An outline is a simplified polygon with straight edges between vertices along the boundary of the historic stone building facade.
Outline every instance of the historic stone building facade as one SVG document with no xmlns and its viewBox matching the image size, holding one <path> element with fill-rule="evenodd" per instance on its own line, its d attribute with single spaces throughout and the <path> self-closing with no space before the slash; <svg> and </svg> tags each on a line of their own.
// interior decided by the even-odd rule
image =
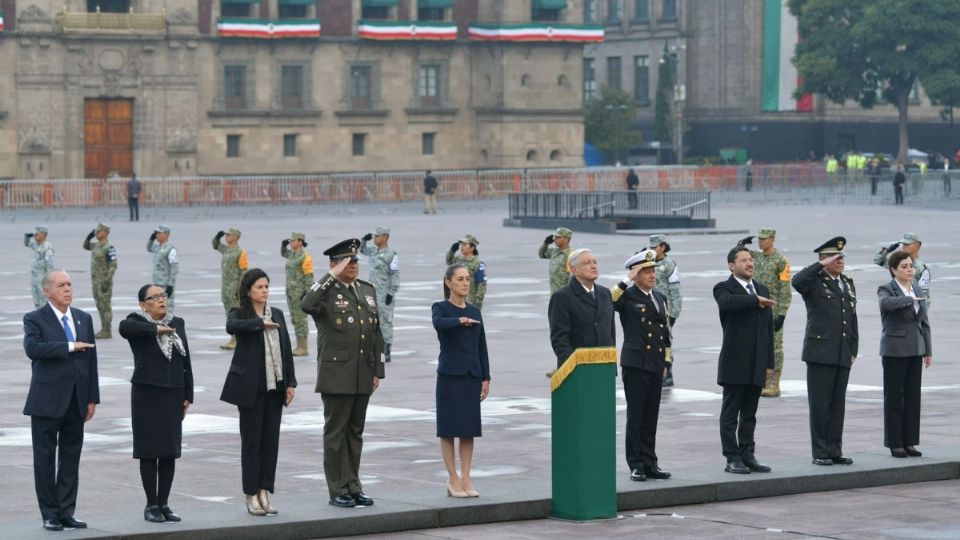
<svg viewBox="0 0 960 540">
<path fill-rule="evenodd" d="M 582 165 L 582 60 L 584 43 L 602 40 L 602 28 L 584 24 L 582 0 L 0 0 L 5 19 L 0 41 L 0 66 L 15 77 L 0 78 L 0 178 L 105 177 L 109 175 L 175 176 L 519 167 L 572 166 Z"/>
</svg>

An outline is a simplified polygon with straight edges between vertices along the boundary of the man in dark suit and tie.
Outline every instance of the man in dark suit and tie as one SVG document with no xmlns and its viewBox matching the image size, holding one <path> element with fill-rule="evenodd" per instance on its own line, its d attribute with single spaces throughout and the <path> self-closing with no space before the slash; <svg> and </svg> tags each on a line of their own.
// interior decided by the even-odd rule
<svg viewBox="0 0 960 540">
<path fill-rule="evenodd" d="M 723 332 L 723 340 L 718 363 L 718 384 L 723 387 L 723 397 L 719 421 L 722 450 L 727 462 L 724 470 L 729 473 L 746 474 L 753 472 L 770 472 L 771 468 L 758 462 L 754 455 L 755 443 L 756 412 L 763 385 L 774 369 L 773 324 L 772 305 L 769 289 L 763 284 L 753 280 L 755 265 L 750 251 L 741 245 L 729 250 L 727 260 L 731 275 L 727 280 L 716 284 L 712 290 L 719 309 L 719 317 Z"/>
<path fill-rule="evenodd" d="M 856 311 L 856 290 L 852 279 L 843 274 L 845 238 L 837 236 L 814 250 L 819 256 L 819 261 L 806 267 L 793 277 L 792 286 L 803 298 L 806 306 L 807 320 L 801 360 L 808 366 L 806 376 L 813 461 L 815 465 L 852 464 L 853 460 L 842 455 L 842 437 L 845 407 L 845 395 L 851 369 L 858 353 L 858 323 Z"/>
<path fill-rule="evenodd" d="M 667 479 L 671 474 L 659 468 L 655 447 L 664 370 L 669 360 L 671 347 L 667 297 L 654 289 L 656 282 L 656 250 L 645 250 L 629 258 L 624 265 L 629 271 L 626 281 L 622 281 L 612 288 L 611 293 L 615 309 L 619 314 L 624 336 L 620 362 L 625 397 L 627 402 L 626 441 L 626 458 L 633 481 L 644 481 L 648 478 Z"/>
<path fill-rule="evenodd" d="M 67 528 L 85 528 L 87 524 L 74 517 L 78 485 L 78 472 L 84 432 L 84 423 L 93 418 L 99 398 L 97 363 L 92 318 L 85 312 L 72 307 L 72 283 L 67 272 L 55 269 L 43 276 L 42 289 L 49 303 L 24 316 L 24 349 L 32 364 L 32 379 L 23 413 L 31 417 L 35 485 L 44 529 L 58 531 Z"/>
<path fill-rule="evenodd" d="M 589 347 L 615 347 L 614 310 L 610 290 L 594 283 L 599 278 L 598 262 L 593 253 L 586 249 L 579 249 L 570 254 L 569 263 L 573 279 L 564 287 L 551 296 L 548 308 L 548 318 L 550 327 L 551 345 L 556 355 L 558 369 L 578 348 Z"/>
</svg>

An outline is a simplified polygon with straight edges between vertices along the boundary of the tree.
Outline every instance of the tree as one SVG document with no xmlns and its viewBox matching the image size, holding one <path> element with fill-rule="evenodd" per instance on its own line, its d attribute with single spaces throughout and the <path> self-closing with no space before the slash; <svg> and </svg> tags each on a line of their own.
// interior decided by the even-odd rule
<svg viewBox="0 0 960 540">
<path fill-rule="evenodd" d="M 604 153 L 608 160 L 613 161 L 626 157 L 630 148 L 643 140 L 642 134 L 629 126 L 636 115 L 636 107 L 630 95 L 619 88 L 608 85 L 602 88 L 601 96 L 587 103 L 585 114 L 585 138 L 587 142 L 595 146 Z"/>
<path fill-rule="evenodd" d="M 943 155 L 952 160 L 957 149 L 954 139 L 954 109 L 960 106 L 960 73 L 955 69 L 945 69 L 924 78 L 923 83 L 926 92 L 933 104 L 942 106 L 941 118 L 949 122 L 949 132 L 948 147 Z M 958 59 L 956 67 L 960 68 L 960 59 Z"/>
<path fill-rule="evenodd" d="M 818 93 L 837 103 L 853 100 L 865 108 L 870 108 L 880 100 L 895 106 L 898 111 L 899 146 L 897 161 L 905 164 L 908 145 L 907 131 L 909 96 L 915 84 L 935 75 L 956 61 L 960 40 L 960 2 L 953 0 L 788 0 L 789 11 L 797 17 L 801 39 L 796 46 L 794 61 L 802 82 L 795 95 Z"/>
<path fill-rule="evenodd" d="M 666 46 L 664 46 L 663 54 L 659 63 L 657 87 L 655 98 L 655 115 L 653 135 L 654 139 L 662 143 L 673 142 L 672 104 L 674 97 L 674 76 L 675 58 L 668 54 Z"/>
</svg>

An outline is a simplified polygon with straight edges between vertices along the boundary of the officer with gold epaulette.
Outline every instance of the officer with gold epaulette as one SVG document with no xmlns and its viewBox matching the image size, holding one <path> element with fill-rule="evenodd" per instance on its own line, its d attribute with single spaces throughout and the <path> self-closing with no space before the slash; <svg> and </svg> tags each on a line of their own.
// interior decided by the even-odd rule
<svg viewBox="0 0 960 540">
<path fill-rule="evenodd" d="M 384 376 L 383 350 L 384 343 L 379 324 L 375 286 L 358 278 L 360 239 L 347 239 L 322 252 L 330 258 L 330 271 L 313 284 L 303 297 L 301 303 L 302 310 L 312 316 L 318 330 L 318 373 L 315 391 L 321 394 L 324 405 L 324 469 L 331 505 L 339 507 L 370 506 L 374 501 L 363 493 L 359 475 L 363 431 L 369 399 Z"/>
<path fill-rule="evenodd" d="M 843 273 L 845 237 L 837 236 L 815 249 L 819 256 L 819 261 L 808 266 L 793 276 L 792 286 L 803 298 L 806 306 L 807 320 L 801 359 L 805 362 L 813 463 L 817 465 L 852 464 L 853 460 L 842 455 L 842 436 L 845 408 L 845 395 L 851 369 L 858 353 L 858 321 L 856 311 L 856 290 L 852 279 Z"/>
</svg>

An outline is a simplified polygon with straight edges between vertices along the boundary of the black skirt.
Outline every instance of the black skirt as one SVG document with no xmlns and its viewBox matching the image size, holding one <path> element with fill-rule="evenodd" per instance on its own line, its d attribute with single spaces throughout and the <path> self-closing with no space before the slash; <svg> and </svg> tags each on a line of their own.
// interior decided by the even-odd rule
<svg viewBox="0 0 960 540">
<path fill-rule="evenodd" d="M 185 393 L 183 388 L 165 388 L 133 383 L 131 390 L 131 405 L 133 440 L 133 458 L 138 459 L 160 459 L 179 458 L 181 454 L 183 408 Z"/>
<path fill-rule="evenodd" d="M 482 379 L 470 375 L 456 376 L 438 374 L 436 386 L 436 402 L 437 436 L 443 438 L 466 437 L 478 437 L 482 435 L 481 431 L 480 396 L 482 384 Z"/>
</svg>

